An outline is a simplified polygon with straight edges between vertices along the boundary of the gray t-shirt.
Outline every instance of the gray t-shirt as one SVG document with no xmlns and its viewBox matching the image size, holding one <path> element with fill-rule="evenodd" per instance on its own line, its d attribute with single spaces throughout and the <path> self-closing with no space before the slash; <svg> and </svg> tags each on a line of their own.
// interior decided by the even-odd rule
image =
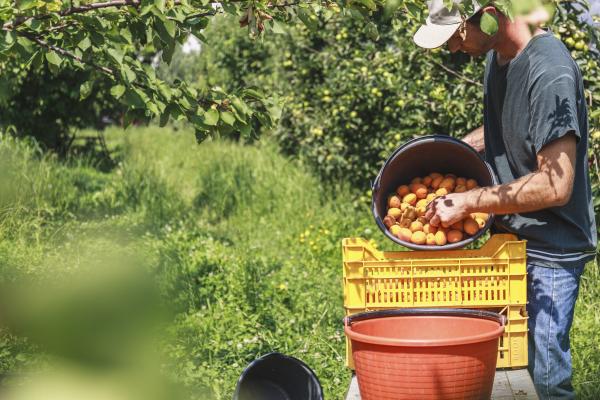
<svg viewBox="0 0 600 400">
<path fill-rule="evenodd" d="M 498 177 L 501 183 L 508 183 L 537 170 L 537 153 L 547 144 L 571 132 L 577 137 L 577 143 L 574 187 L 570 200 L 565 206 L 549 208 L 534 212 L 497 216 L 493 231 L 513 233 L 527 241 L 528 260 L 551 267 L 572 266 L 593 258 L 597 243 L 596 227 L 588 168 L 588 127 L 586 101 L 581 73 L 565 46 L 549 32 L 534 37 L 520 54 L 506 65 L 498 66 L 495 50 L 488 53 L 484 84 L 484 117 L 485 155 Z"/>
</svg>

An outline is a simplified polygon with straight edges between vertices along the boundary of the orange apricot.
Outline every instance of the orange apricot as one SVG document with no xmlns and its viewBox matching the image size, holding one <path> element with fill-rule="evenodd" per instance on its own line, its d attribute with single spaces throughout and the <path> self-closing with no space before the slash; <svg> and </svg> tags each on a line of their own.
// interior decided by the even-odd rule
<svg viewBox="0 0 600 400">
<path fill-rule="evenodd" d="M 436 190 L 435 195 L 438 196 L 444 196 L 448 194 L 449 192 L 446 188 L 440 187 L 440 188 Z"/>
<path fill-rule="evenodd" d="M 454 192 L 457 193 L 462 193 L 467 191 L 467 190 L 466 186 L 462 185 L 457 185 L 455 188 Z"/>
<path fill-rule="evenodd" d="M 402 228 L 398 225 L 392 225 L 389 229 L 390 233 L 395 236 L 397 236 Z"/>
<path fill-rule="evenodd" d="M 454 178 L 450 177 L 447 177 L 440 183 L 439 188 L 446 188 L 448 192 L 452 192 L 454 189 L 456 184 Z"/>
<path fill-rule="evenodd" d="M 392 208 L 388 209 L 387 215 L 392 216 L 395 220 L 399 219 L 402 214 L 402 212 L 400 209 L 396 208 Z"/>
<path fill-rule="evenodd" d="M 431 185 L 432 188 L 434 189 L 438 189 L 440 185 L 444 179 L 444 177 L 442 176 L 438 176 L 434 178 L 433 179 Z"/>
<path fill-rule="evenodd" d="M 464 221 L 463 225 L 463 229 L 465 233 L 472 236 L 476 234 L 479 230 L 479 226 L 477 222 L 477 221 L 472 218 L 466 218 Z"/>
<path fill-rule="evenodd" d="M 416 195 L 418 199 L 422 199 L 426 197 L 428 193 L 427 187 L 425 185 L 418 183 L 419 184 L 415 184 L 411 185 L 411 191 Z"/>
<path fill-rule="evenodd" d="M 400 230 L 398 234 L 395 236 L 397 237 L 401 240 L 409 242 L 411 241 L 412 233 L 409 228 L 400 228 Z"/>
<path fill-rule="evenodd" d="M 419 208 L 420 207 L 426 207 L 428 205 L 429 201 L 426 199 L 421 199 L 419 200 L 418 200 L 415 207 Z"/>
<path fill-rule="evenodd" d="M 413 232 L 411 237 L 411 241 L 416 244 L 425 244 L 426 242 L 426 235 L 424 232 L 420 231 L 417 231 Z"/>
<path fill-rule="evenodd" d="M 446 244 L 447 243 L 447 239 L 445 231 L 439 230 L 435 233 L 435 241 L 437 245 L 441 246 Z"/>
<path fill-rule="evenodd" d="M 421 183 L 426 186 L 430 186 L 433 180 L 434 179 L 430 176 L 427 176 L 422 179 Z"/>
<path fill-rule="evenodd" d="M 429 245 L 436 245 L 436 235 L 433 233 L 427 233 L 426 236 L 426 244 Z"/>
<path fill-rule="evenodd" d="M 410 230 L 413 232 L 419 231 L 423 231 L 423 224 L 419 221 L 413 221 L 410 226 Z"/>
<path fill-rule="evenodd" d="M 401 203 L 401 199 L 397 196 L 392 195 L 388 200 L 388 207 L 393 208 L 400 208 Z"/>
<path fill-rule="evenodd" d="M 423 231 L 427 234 L 434 234 L 437 232 L 437 228 L 433 226 L 428 223 L 423 225 Z"/>
<path fill-rule="evenodd" d="M 462 177 L 458 177 L 457 179 L 456 177 L 456 183 L 457 187 L 459 185 L 467 187 L 466 186 L 466 182 L 467 182 L 466 178 Z"/>
<path fill-rule="evenodd" d="M 489 214 L 480 212 L 475 212 L 477 213 L 471 213 L 471 217 L 475 219 L 478 218 L 480 218 L 486 221 L 489 219 Z"/>
<path fill-rule="evenodd" d="M 455 243 L 461 241 L 463 238 L 463 234 L 461 231 L 457 230 L 450 230 L 447 235 L 448 242 L 451 243 Z"/>
<path fill-rule="evenodd" d="M 396 193 L 402 198 L 408 194 L 410 193 L 410 188 L 406 185 L 402 185 L 397 188 Z"/>
<path fill-rule="evenodd" d="M 474 188 L 479 185 L 475 179 L 468 179 L 466 183 L 466 186 L 468 190 L 470 190 Z"/>
<path fill-rule="evenodd" d="M 412 179 L 411 184 L 419 184 L 421 183 L 421 179 L 420 177 L 416 177 Z"/>
<path fill-rule="evenodd" d="M 412 193 L 410 193 L 405 196 L 404 197 L 402 201 L 413 206 L 416 204 L 417 198 L 416 194 Z"/>
<path fill-rule="evenodd" d="M 476 223 L 477 222 L 479 229 L 483 229 L 485 227 L 486 223 L 486 221 L 484 219 L 477 217 L 475 219 Z"/>
</svg>

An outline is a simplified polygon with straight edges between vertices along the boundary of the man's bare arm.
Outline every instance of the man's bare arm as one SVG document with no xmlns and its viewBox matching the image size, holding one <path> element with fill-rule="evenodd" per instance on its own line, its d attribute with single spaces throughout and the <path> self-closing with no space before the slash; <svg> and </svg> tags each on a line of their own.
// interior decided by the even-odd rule
<svg viewBox="0 0 600 400">
<path fill-rule="evenodd" d="M 497 186 L 475 189 L 470 197 L 468 208 L 474 211 L 491 212 L 498 214 L 507 214 L 529 212 L 546 208 L 565 205 L 571 197 L 574 179 L 574 170 L 576 158 L 576 140 L 574 135 L 569 134 L 552 142 L 541 149 L 537 156 L 538 170 L 511 183 Z"/>
<path fill-rule="evenodd" d="M 475 189 L 462 193 L 452 193 L 436 199 L 429 204 L 425 217 L 432 226 L 449 226 L 463 219 L 473 212 L 484 212 L 498 214 L 511 214 L 529 212 L 564 205 L 569 201 L 573 188 L 576 153 L 576 139 L 571 133 L 543 147 L 537 156 L 538 170 L 510 183 L 489 187 Z"/>
<path fill-rule="evenodd" d="M 473 147 L 476 151 L 480 153 L 484 151 L 485 147 L 484 140 L 484 127 L 482 126 L 473 131 L 462 138 L 462 141 L 468 144 Z"/>
</svg>

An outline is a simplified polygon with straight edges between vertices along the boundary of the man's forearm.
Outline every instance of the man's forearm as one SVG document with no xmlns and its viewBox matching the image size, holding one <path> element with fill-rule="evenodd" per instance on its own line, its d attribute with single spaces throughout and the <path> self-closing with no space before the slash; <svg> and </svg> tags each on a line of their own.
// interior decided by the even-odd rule
<svg viewBox="0 0 600 400">
<path fill-rule="evenodd" d="M 462 140 L 463 141 L 471 146 L 478 152 L 483 152 L 485 148 L 484 137 L 484 128 L 485 127 L 481 126 L 465 136 Z"/>
<path fill-rule="evenodd" d="M 498 214 L 509 214 L 530 212 L 552 207 L 564 205 L 568 202 L 570 195 L 556 188 L 556 182 L 552 179 L 551 175 L 544 171 L 539 171 L 525 176 L 508 184 L 494 186 L 475 189 L 470 191 L 469 202 L 467 206 L 470 212 L 482 212 Z"/>
</svg>

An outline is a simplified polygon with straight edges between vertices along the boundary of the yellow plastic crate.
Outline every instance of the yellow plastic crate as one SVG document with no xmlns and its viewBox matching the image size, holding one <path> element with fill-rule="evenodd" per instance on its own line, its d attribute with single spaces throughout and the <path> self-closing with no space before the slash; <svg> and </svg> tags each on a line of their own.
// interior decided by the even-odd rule
<svg viewBox="0 0 600 400">
<path fill-rule="evenodd" d="M 342 241 L 343 253 L 343 266 L 344 304 L 346 316 L 365 311 L 411 307 L 443 307 L 489 309 L 506 315 L 508 321 L 505 332 L 500 341 L 497 368 L 527 366 L 527 319 L 526 306 L 527 298 L 525 241 L 520 241 L 513 235 L 499 234 L 492 236 L 482 248 L 477 250 L 416 251 L 381 252 L 361 238 L 347 238 Z M 350 344 L 346 339 L 346 365 L 353 369 Z"/>
</svg>

